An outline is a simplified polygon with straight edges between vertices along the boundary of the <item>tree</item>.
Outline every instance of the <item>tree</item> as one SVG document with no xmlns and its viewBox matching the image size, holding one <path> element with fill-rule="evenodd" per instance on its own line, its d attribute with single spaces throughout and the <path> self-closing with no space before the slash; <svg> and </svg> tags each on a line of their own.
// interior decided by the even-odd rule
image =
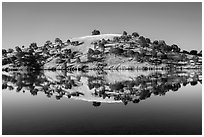
<svg viewBox="0 0 204 137">
<path fill-rule="evenodd" d="M 197 51 L 195 50 L 191 50 L 190 53 L 192 55 L 197 55 Z"/>
<path fill-rule="evenodd" d="M 166 54 L 162 54 L 161 57 L 161 59 L 168 59 L 167 55 Z"/>
<path fill-rule="evenodd" d="M 158 45 L 158 40 L 154 40 L 156 41 L 153 41 L 153 44 Z"/>
<path fill-rule="evenodd" d="M 149 45 L 151 42 L 152 41 L 148 38 L 146 38 L 146 41 Z"/>
<path fill-rule="evenodd" d="M 38 43 L 31 43 L 29 47 L 35 50 L 38 49 L 37 44 Z"/>
<path fill-rule="evenodd" d="M 62 48 L 59 44 L 58 46 L 57 44 L 56 49 L 59 49 L 61 52 L 61 48 Z"/>
<path fill-rule="evenodd" d="M 144 48 L 149 47 L 149 44 L 145 43 L 142 43 L 141 46 L 142 47 Z"/>
<path fill-rule="evenodd" d="M 49 45 L 53 43 L 49 40 L 48 39 L 45 43 Z"/>
<path fill-rule="evenodd" d="M 163 46 L 166 45 L 165 41 L 163 40 L 159 40 L 158 43 L 159 46 Z"/>
<path fill-rule="evenodd" d="M 131 57 L 134 57 L 135 52 L 134 51 L 129 49 L 127 52 L 127 55 Z"/>
<path fill-rule="evenodd" d="M 34 52 L 34 49 L 32 48 L 31 47 L 28 51 L 28 52 L 31 56 Z"/>
<path fill-rule="evenodd" d="M 69 39 L 66 41 L 68 45 L 69 43 L 70 45 L 71 41 Z"/>
<path fill-rule="evenodd" d="M 101 42 L 101 44 L 105 44 L 103 45 L 107 44 L 107 41 L 103 38 Z"/>
<path fill-rule="evenodd" d="M 180 48 L 176 45 L 174 44 L 172 45 L 171 46 L 172 50 L 175 52 L 180 52 Z"/>
<path fill-rule="evenodd" d="M 180 52 L 181 50 L 179 47 L 176 51 L 175 49 L 175 52 Z"/>
<path fill-rule="evenodd" d="M 183 53 L 182 52 L 181 57 L 182 61 L 186 61 L 187 59 L 187 55 Z"/>
<path fill-rule="evenodd" d="M 137 32 L 133 32 L 132 35 L 134 37 L 139 37 L 139 34 Z"/>
<path fill-rule="evenodd" d="M 113 42 L 119 42 L 120 40 L 120 38 L 116 36 L 114 37 L 113 38 Z"/>
<path fill-rule="evenodd" d="M 142 57 L 145 56 L 146 52 L 146 50 L 142 48 L 140 50 L 140 54 Z"/>
<path fill-rule="evenodd" d="M 139 103 L 141 101 L 139 99 L 135 99 L 134 98 L 133 103 Z"/>
<path fill-rule="evenodd" d="M 93 106 L 96 107 L 100 106 L 101 104 L 101 102 L 93 102 Z"/>
<path fill-rule="evenodd" d="M 105 45 L 103 43 L 99 43 L 99 49 L 100 47 L 103 52 L 105 51 Z"/>
<path fill-rule="evenodd" d="M 130 39 L 132 38 L 132 35 L 127 35 L 127 38 Z"/>
<path fill-rule="evenodd" d="M 185 54 L 189 54 L 189 52 L 185 50 L 183 50 L 184 55 Z"/>
<path fill-rule="evenodd" d="M 95 29 L 95 30 L 92 31 L 92 35 L 100 35 L 100 31 Z"/>
<path fill-rule="evenodd" d="M 74 53 L 70 53 L 70 54 L 69 58 L 72 59 L 74 58 Z"/>
<path fill-rule="evenodd" d="M 167 46 L 169 45 L 160 45 L 159 47 L 161 52 L 164 53 L 165 53 L 171 49 Z"/>
<path fill-rule="evenodd" d="M 94 44 L 94 49 L 96 49 L 98 45 L 97 42 L 92 43 Z"/>
<path fill-rule="evenodd" d="M 71 53 L 71 49 L 65 49 L 64 51 L 66 55 L 70 54 Z"/>
<path fill-rule="evenodd" d="M 15 51 L 13 49 L 9 48 L 7 52 L 8 53 L 13 53 Z"/>
<path fill-rule="evenodd" d="M 198 56 L 194 55 L 192 59 L 194 62 L 198 62 L 199 58 Z"/>
<path fill-rule="evenodd" d="M 77 63 L 80 63 L 81 61 L 79 57 L 77 57 L 76 60 Z"/>
<path fill-rule="evenodd" d="M 192 85 L 190 86 L 194 86 L 197 85 L 198 82 L 197 81 L 193 81 L 189 83 Z"/>
<path fill-rule="evenodd" d="M 153 49 L 151 52 L 152 57 L 157 57 L 157 53 L 156 50 Z"/>
<path fill-rule="evenodd" d="M 166 50 L 167 52 L 172 51 L 172 47 L 168 45 L 167 44 Z"/>
<path fill-rule="evenodd" d="M 89 48 L 88 52 L 88 56 L 91 55 L 93 55 L 94 54 L 94 50 L 90 48 Z"/>
<path fill-rule="evenodd" d="M 124 85 L 120 82 L 114 84 L 110 84 L 109 88 L 110 86 L 110 89 L 115 90 L 119 90 L 124 88 Z"/>
<path fill-rule="evenodd" d="M 202 50 L 197 54 L 200 56 L 202 56 Z"/>
<path fill-rule="evenodd" d="M 129 41 L 130 37 L 129 39 L 128 35 L 122 35 L 120 38 L 125 41 Z"/>
<path fill-rule="evenodd" d="M 2 49 L 2 55 L 6 55 L 7 53 L 6 49 Z"/>
<path fill-rule="evenodd" d="M 120 55 L 124 52 L 123 49 L 119 48 L 115 48 L 111 47 L 110 52 L 111 53 L 118 55 Z"/>
<path fill-rule="evenodd" d="M 137 59 L 140 55 L 140 53 L 136 51 L 134 54 Z"/>
<path fill-rule="evenodd" d="M 56 43 L 62 44 L 62 40 L 58 38 L 56 38 L 55 40 L 55 44 Z"/>
<path fill-rule="evenodd" d="M 145 38 L 142 36 L 140 36 L 139 39 L 141 42 L 142 43 L 147 43 Z"/>
<path fill-rule="evenodd" d="M 101 54 L 101 52 L 99 50 L 95 50 L 94 53 L 96 55 Z"/>
<path fill-rule="evenodd" d="M 17 52 L 22 52 L 21 48 L 18 46 L 15 47 L 15 48 Z"/>
<path fill-rule="evenodd" d="M 127 33 L 126 31 L 125 31 L 123 31 L 123 35 L 125 35 L 126 37 Z"/>
</svg>

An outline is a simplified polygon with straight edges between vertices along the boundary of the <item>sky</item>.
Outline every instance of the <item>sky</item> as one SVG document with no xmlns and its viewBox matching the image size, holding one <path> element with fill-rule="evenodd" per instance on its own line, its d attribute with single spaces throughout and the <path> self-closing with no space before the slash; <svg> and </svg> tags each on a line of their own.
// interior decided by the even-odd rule
<svg viewBox="0 0 204 137">
<path fill-rule="evenodd" d="M 121 34 L 123 31 L 127 31 L 129 35 L 133 32 L 138 32 L 139 34 L 149 38 L 152 40 L 165 40 L 168 45 L 177 44 L 181 49 L 188 50 L 192 50 L 194 49 L 200 51 L 202 48 L 202 2 L 192 3 L 177 3 L 169 2 L 162 3 L 156 2 L 152 3 L 148 2 L 144 3 L 135 2 L 131 3 L 130 2 L 124 3 L 120 2 L 116 3 L 92 3 L 88 2 L 84 3 L 72 3 L 68 2 L 64 3 L 44 3 L 38 2 L 30 3 L 32 2 L 24 3 L 20 2 L 16 3 L 12 2 L 7 3 L 3 2 L 2 10 L 3 40 L 2 48 L 6 49 L 24 45 L 26 48 L 30 43 L 35 42 L 40 46 L 44 44 L 48 40 L 54 41 L 54 39 L 58 37 L 63 41 L 76 37 L 91 35 L 91 33 L 94 29 L 98 29 L 102 34 L 111 33 L 117 33 Z"/>
</svg>

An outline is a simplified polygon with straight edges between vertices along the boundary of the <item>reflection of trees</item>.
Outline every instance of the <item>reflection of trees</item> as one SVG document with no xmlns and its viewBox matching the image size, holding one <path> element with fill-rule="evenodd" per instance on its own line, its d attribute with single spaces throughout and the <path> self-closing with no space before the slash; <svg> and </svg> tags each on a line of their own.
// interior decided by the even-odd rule
<svg viewBox="0 0 204 137">
<path fill-rule="evenodd" d="M 130 102 L 137 103 L 148 98 L 152 95 L 164 96 L 167 92 L 172 91 L 176 91 L 183 86 L 189 85 L 194 86 L 198 84 L 199 81 L 202 85 L 202 80 L 200 77 L 203 73 L 200 71 L 191 73 L 187 72 L 180 72 L 165 72 L 164 74 L 157 72 L 155 72 L 145 76 L 144 75 L 140 75 L 130 80 L 123 80 L 118 82 L 112 83 L 107 82 L 104 77 L 107 73 L 98 72 L 99 75 L 93 76 L 85 74 L 86 75 L 66 75 L 66 72 L 62 75 L 57 75 L 55 80 L 51 80 L 46 77 L 43 72 L 36 72 L 26 73 L 14 72 L 9 75 L 2 74 L 3 83 L 2 81 L 2 89 L 16 90 L 16 92 L 24 91 L 30 91 L 31 95 L 36 95 L 40 92 L 43 92 L 49 98 L 53 96 L 58 100 L 66 96 L 67 98 L 84 96 L 86 94 L 82 91 L 72 90 L 75 89 L 86 83 L 82 83 L 85 81 L 81 81 L 81 77 L 87 77 L 87 85 L 90 92 L 95 91 L 91 94 L 93 97 L 97 97 L 105 99 L 108 98 L 112 98 L 116 101 L 122 101 L 126 106 Z M 100 106 L 101 102 L 94 101 L 92 106 Z"/>
<path fill-rule="evenodd" d="M 107 98 L 114 97 L 114 100 L 121 100 L 125 105 L 129 102 L 138 103 L 142 100 L 144 100 L 148 98 L 153 94 L 154 95 L 164 96 L 167 92 L 172 91 L 178 91 L 179 87 L 180 89 L 182 83 L 184 87 L 185 86 L 189 84 L 192 86 L 196 85 L 199 81 L 202 85 L 202 80 L 199 79 L 199 75 L 201 75 L 201 71 L 200 73 L 189 74 L 184 72 L 167 72 L 166 74 L 154 73 L 151 74 L 147 76 L 143 76 L 143 75 L 139 76 L 132 80 L 126 81 L 122 81 L 114 83 L 105 83 L 103 79 L 100 76 L 99 78 L 95 77 L 90 77 L 89 80 L 89 88 L 91 89 L 95 88 L 95 93 L 92 95 L 101 97 L 105 99 L 107 96 Z"/>
</svg>

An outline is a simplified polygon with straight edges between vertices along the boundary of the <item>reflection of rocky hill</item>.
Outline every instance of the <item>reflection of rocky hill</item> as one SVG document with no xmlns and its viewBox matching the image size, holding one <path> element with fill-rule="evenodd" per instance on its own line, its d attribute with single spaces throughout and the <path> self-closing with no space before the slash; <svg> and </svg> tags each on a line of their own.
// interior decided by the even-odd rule
<svg viewBox="0 0 204 137">
<path fill-rule="evenodd" d="M 89 69 L 118 70 L 135 69 L 144 69 L 169 68 L 176 68 L 180 67 L 185 68 L 201 68 L 202 60 L 202 51 L 198 51 L 192 50 L 190 52 L 180 49 L 176 44 L 170 45 L 166 44 L 165 41 L 161 40 L 157 41 L 157 40 L 152 41 L 149 39 L 139 35 L 138 33 L 133 33 L 129 35 L 125 32 L 122 34 L 102 34 L 98 33 L 91 36 L 80 37 L 71 39 L 64 42 L 57 37 L 53 43 L 47 40 L 43 46 L 39 46 L 35 43 L 31 43 L 28 48 L 21 48 L 17 46 L 15 50 L 11 49 L 8 50 L 2 49 L 3 58 L 2 62 L 3 70 L 14 68 L 19 69 L 29 68 L 34 69 L 70 69 L 74 70 Z"/>
<path fill-rule="evenodd" d="M 39 91 L 45 93 L 49 97 L 54 96 L 58 99 L 65 97 L 87 101 L 91 101 L 95 105 L 100 105 L 100 103 L 110 103 L 123 102 L 125 105 L 129 102 L 137 103 L 150 97 L 152 94 L 157 95 L 164 95 L 170 91 L 177 91 L 182 85 L 185 86 L 189 84 L 193 86 L 197 84 L 198 82 L 202 83 L 202 71 L 182 71 L 178 72 L 158 71 L 129 71 L 122 73 L 127 75 L 120 76 L 121 72 L 119 71 L 115 71 L 111 73 L 108 71 L 104 72 L 92 71 L 86 73 L 78 72 L 71 73 L 64 71 L 55 72 L 53 71 L 44 71 L 46 72 L 30 73 L 19 73 L 21 72 L 4 73 L 2 76 L 3 79 L 2 86 L 3 89 L 16 90 L 16 92 L 26 92 L 30 91 L 31 95 L 37 95 Z M 118 79 L 114 81 L 114 77 L 118 77 Z"/>
</svg>

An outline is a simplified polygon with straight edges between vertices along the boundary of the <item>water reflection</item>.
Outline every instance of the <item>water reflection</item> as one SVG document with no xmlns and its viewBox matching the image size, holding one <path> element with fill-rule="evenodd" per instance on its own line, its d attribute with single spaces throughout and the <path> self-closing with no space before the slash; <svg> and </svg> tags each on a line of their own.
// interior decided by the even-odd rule
<svg viewBox="0 0 204 137">
<path fill-rule="evenodd" d="M 58 101 L 63 97 L 74 99 L 87 101 L 92 102 L 93 106 L 97 107 L 101 105 L 101 103 L 122 103 L 126 105 L 130 102 L 134 103 L 138 103 L 151 97 L 151 95 L 164 96 L 168 92 L 174 92 L 178 91 L 181 87 L 189 84 L 194 87 L 199 81 L 202 85 L 202 70 L 187 70 L 185 71 L 93 71 L 83 72 L 51 71 L 29 72 L 3 72 L 2 77 L 3 80 L 2 85 L 2 89 L 6 89 L 11 90 L 18 92 L 30 92 L 32 96 L 38 95 L 39 92 L 43 92 L 48 98 L 55 97 Z"/>
</svg>

